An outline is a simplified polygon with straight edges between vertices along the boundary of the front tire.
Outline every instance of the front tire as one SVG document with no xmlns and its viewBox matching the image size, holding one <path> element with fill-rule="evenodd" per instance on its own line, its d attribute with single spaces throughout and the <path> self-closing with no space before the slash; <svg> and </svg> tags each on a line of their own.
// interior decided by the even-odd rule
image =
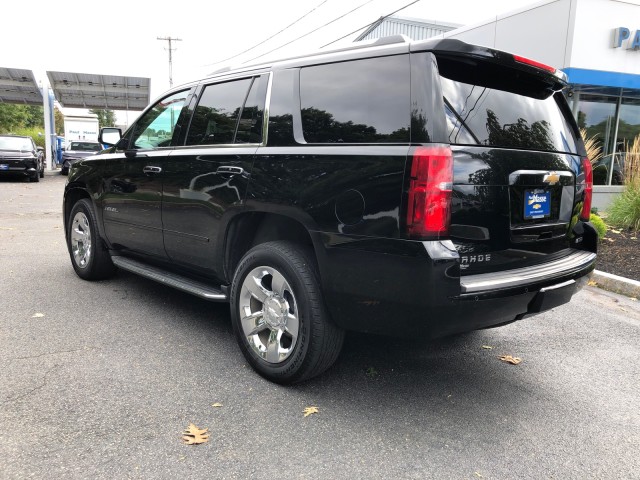
<svg viewBox="0 0 640 480">
<path fill-rule="evenodd" d="M 88 199 L 82 199 L 74 204 L 69 217 L 67 237 L 67 244 L 73 267 L 79 277 L 88 280 L 95 280 L 109 278 L 115 273 L 116 269 L 112 262 L 108 251 L 104 246 L 98 232 L 97 223 L 92 205 Z"/>
<path fill-rule="evenodd" d="M 231 290 L 231 313 L 234 331 L 240 347 L 249 364 L 263 377 L 280 384 L 290 384 L 309 379 L 322 373 L 334 363 L 338 356 L 344 340 L 344 331 L 330 321 L 323 300 L 314 260 L 309 250 L 289 242 L 269 242 L 254 247 L 243 258 L 236 269 Z"/>
</svg>

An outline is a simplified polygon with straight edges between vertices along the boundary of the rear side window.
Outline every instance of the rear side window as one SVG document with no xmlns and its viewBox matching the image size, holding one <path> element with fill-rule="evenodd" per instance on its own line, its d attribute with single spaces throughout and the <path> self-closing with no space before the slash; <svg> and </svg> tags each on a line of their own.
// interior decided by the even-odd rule
<svg viewBox="0 0 640 480">
<path fill-rule="evenodd" d="M 263 89 L 258 87 L 263 83 L 259 78 L 250 78 L 206 86 L 195 109 L 187 137 L 186 145 L 204 145 L 246 143 L 260 143 L 262 139 L 262 133 Z"/>
<path fill-rule="evenodd" d="M 577 149 L 575 134 L 571 124 L 570 114 L 560 93 L 554 93 L 541 84 L 537 85 L 522 73 L 506 69 L 474 68 L 468 66 L 462 78 L 456 75 L 456 70 L 449 62 L 440 68 L 449 142 L 453 144 L 468 145 L 479 145 L 495 147 L 576 153 Z"/>
<path fill-rule="evenodd" d="M 309 143 L 409 143 L 410 107 L 410 67 L 408 54 L 399 56 L 381 57 L 301 68 L 300 75 L 301 114 L 304 138 Z"/>
</svg>

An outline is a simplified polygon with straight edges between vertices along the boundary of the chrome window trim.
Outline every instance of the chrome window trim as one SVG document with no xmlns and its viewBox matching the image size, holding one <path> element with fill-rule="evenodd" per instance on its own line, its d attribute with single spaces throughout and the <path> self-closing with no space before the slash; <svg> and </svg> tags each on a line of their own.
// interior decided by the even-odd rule
<svg viewBox="0 0 640 480">
<path fill-rule="evenodd" d="M 560 259 L 540 265 L 490 273 L 461 276 L 461 293 L 475 293 L 483 291 L 516 287 L 553 279 L 572 272 L 588 268 L 595 262 L 596 254 L 588 251 L 580 250 Z"/>
<path fill-rule="evenodd" d="M 263 120 L 262 143 L 258 146 L 266 146 L 268 138 L 268 131 L 269 117 L 271 96 L 273 79 L 273 72 L 272 71 L 268 72 L 268 79 L 267 90 L 265 100 L 263 115 Z"/>
</svg>

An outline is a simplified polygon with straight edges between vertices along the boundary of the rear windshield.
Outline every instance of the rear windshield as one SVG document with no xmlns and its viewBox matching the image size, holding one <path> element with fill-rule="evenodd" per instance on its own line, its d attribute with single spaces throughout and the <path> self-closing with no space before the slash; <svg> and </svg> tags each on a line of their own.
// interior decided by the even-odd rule
<svg viewBox="0 0 640 480">
<path fill-rule="evenodd" d="M 102 150 L 101 145 L 97 143 L 83 142 L 71 142 L 69 150 L 78 151 L 85 151 L 96 152 Z"/>
<path fill-rule="evenodd" d="M 457 75 L 455 69 L 445 67 L 440 69 L 447 122 L 448 134 L 450 143 L 462 145 L 479 145 L 495 147 L 576 153 L 577 149 L 574 131 L 565 115 L 571 115 L 561 104 L 564 100 L 561 93 L 554 93 L 542 84 L 538 87 L 520 72 L 504 69 L 487 72 L 471 67 L 462 75 Z M 469 75 L 469 70 L 477 72 Z M 513 75 L 511 82 L 508 75 Z M 495 81 L 500 78 L 500 85 Z"/>
<path fill-rule="evenodd" d="M 7 150 L 24 151 L 28 151 L 33 149 L 33 145 L 30 139 L 22 137 L 13 137 L 7 136 L 5 137 L 0 137 L 0 149 Z"/>
</svg>

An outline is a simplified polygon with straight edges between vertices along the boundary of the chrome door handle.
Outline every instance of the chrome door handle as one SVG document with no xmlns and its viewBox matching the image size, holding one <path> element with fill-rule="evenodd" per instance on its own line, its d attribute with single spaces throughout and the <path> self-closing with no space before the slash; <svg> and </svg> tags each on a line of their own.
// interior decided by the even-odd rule
<svg viewBox="0 0 640 480">
<path fill-rule="evenodd" d="M 152 173 L 161 173 L 162 169 L 161 167 L 153 166 L 145 166 L 143 169 L 143 173 L 147 174 Z"/>
<path fill-rule="evenodd" d="M 242 167 L 230 166 L 221 166 L 217 168 L 216 173 L 241 175 L 244 173 L 244 169 Z"/>
</svg>

